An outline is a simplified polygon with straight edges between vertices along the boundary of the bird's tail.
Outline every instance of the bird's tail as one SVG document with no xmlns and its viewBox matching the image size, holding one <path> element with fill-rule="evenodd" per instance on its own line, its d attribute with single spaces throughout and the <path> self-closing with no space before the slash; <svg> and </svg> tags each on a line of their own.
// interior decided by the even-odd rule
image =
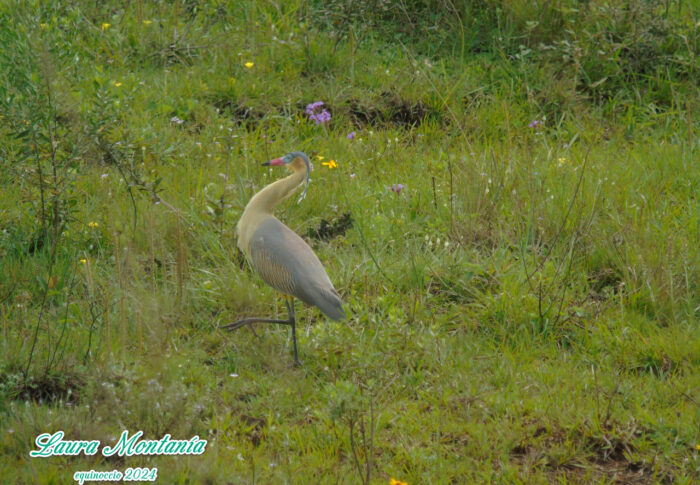
<svg viewBox="0 0 700 485">
<path fill-rule="evenodd" d="M 319 307 L 323 312 L 325 314 L 330 318 L 337 321 L 344 320 L 346 319 L 346 315 L 344 310 L 342 307 L 342 301 L 338 304 L 333 306 L 328 306 L 324 308 Z"/>
<path fill-rule="evenodd" d="M 343 320 L 347 317 L 342 307 L 343 303 L 338 293 L 332 287 L 330 290 L 323 288 L 317 288 L 316 294 L 310 304 L 317 306 L 322 312 L 330 318 L 337 321 Z"/>
</svg>

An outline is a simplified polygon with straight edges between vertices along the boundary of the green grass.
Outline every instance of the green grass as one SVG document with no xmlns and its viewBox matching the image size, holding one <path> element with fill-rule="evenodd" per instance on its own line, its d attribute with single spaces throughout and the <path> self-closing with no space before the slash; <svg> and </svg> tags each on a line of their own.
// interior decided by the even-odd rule
<svg viewBox="0 0 700 485">
<path fill-rule="evenodd" d="M 0 6 L 0 227 L 0 477 L 7 483 L 65 483 L 78 471 L 157 467 L 160 483 L 388 483 L 392 477 L 410 483 L 693 483 L 700 480 L 699 190 L 697 1 L 625 8 L 628 2 L 593 2 L 587 10 L 564 0 L 538 10 L 508 2 L 456 2 L 463 22 L 450 13 L 450 1 L 418 3 L 328 2 L 3 2 Z M 328 241 L 309 240 L 344 300 L 349 320 L 338 323 L 297 302 L 301 368 L 292 367 L 290 330 L 269 326 L 227 334 L 216 327 L 245 316 L 285 315 L 284 303 L 248 266 L 235 246 L 234 227 L 251 195 L 284 173 L 259 164 L 293 150 L 305 150 L 316 165 L 306 200 L 289 199 L 276 215 L 300 235 L 351 212 L 354 227 Z M 125 428 L 149 439 L 202 437 L 210 442 L 203 456 L 29 458 L 37 435 L 61 429 L 68 439 L 98 440 L 111 446 Z M 305 104 L 322 99 L 333 114 L 328 126 L 317 126 L 304 115 Z M 401 183 L 400 195 L 386 188 Z"/>
</svg>

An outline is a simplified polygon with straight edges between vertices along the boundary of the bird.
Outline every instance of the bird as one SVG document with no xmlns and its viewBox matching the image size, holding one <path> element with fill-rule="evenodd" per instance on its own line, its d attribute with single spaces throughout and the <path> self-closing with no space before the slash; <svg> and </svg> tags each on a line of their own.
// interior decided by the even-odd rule
<svg viewBox="0 0 700 485">
<path fill-rule="evenodd" d="M 341 297 L 335 289 L 322 264 L 310 246 L 297 234 L 274 216 L 273 211 L 278 204 L 292 194 L 305 182 L 305 186 L 299 202 L 304 199 L 309 185 L 311 165 L 307 155 L 299 151 L 295 151 L 261 164 L 270 167 L 285 166 L 292 171 L 291 175 L 271 183 L 253 196 L 245 208 L 236 228 L 237 244 L 264 282 L 279 292 L 284 296 L 288 314 L 288 320 L 264 318 L 247 318 L 219 327 L 226 330 L 232 331 L 254 323 L 272 323 L 291 325 L 295 366 L 300 366 L 297 349 L 294 298 L 318 308 L 331 319 L 338 321 L 346 319 Z"/>
</svg>

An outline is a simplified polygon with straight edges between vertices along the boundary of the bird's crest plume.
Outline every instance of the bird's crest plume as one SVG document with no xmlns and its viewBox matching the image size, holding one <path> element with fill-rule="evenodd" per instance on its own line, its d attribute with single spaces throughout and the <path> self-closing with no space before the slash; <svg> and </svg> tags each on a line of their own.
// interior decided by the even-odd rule
<svg viewBox="0 0 700 485">
<path fill-rule="evenodd" d="M 297 151 L 288 153 L 282 157 L 271 160 L 262 164 L 264 166 L 274 166 L 287 165 L 292 162 L 297 158 L 301 158 L 306 165 L 307 170 L 305 187 L 297 203 L 299 203 L 305 198 L 310 181 L 310 171 L 312 170 L 312 166 L 307 155 L 304 152 Z"/>
<path fill-rule="evenodd" d="M 288 157 L 290 162 L 298 157 L 302 159 L 306 165 L 307 169 L 305 186 L 303 192 L 299 198 L 297 203 L 301 203 L 301 201 L 305 199 L 309 185 L 311 180 L 310 175 L 312 168 L 310 161 L 307 155 L 303 152 L 298 151 L 296 152 L 292 152 L 285 156 L 285 158 Z"/>
</svg>

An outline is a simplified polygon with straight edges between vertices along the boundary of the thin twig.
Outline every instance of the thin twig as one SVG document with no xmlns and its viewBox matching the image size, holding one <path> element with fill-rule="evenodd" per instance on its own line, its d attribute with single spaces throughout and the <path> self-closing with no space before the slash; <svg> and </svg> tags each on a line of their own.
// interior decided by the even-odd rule
<svg viewBox="0 0 700 485">
<path fill-rule="evenodd" d="M 52 248 L 49 261 L 48 279 L 42 294 L 42 300 L 33 337 L 29 355 L 26 367 L 24 371 L 24 384 L 26 385 L 29 371 L 38 337 L 38 333 L 44 314 L 46 307 L 47 296 L 49 291 L 49 282 L 51 281 L 53 268 L 54 267 L 56 251 L 58 243 L 58 239 L 53 239 L 52 244 Z"/>
<path fill-rule="evenodd" d="M 67 321 L 68 311 L 70 306 L 68 302 L 68 298 L 72 293 L 74 286 L 75 278 L 77 271 L 74 270 L 71 277 L 71 281 L 65 305 L 65 309 L 63 321 L 63 326 L 51 356 L 47 363 L 45 370 L 44 375 L 47 375 L 52 366 L 53 368 L 54 361 L 67 327 Z"/>
<path fill-rule="evenodd" d="M 372 251 L 367 243 L 365 236 L 358 219 L 355 221 L 358 231 L 360 235 L 363 246 L 370 256 L 381 275 L 395 287 L 399 287 L 384 271 L 379 264 Z M 345 191 L 344 184 L 341 182 L 340 184 L 342 193 L 348 207 L 352 207 Z"/>
<path fill-rule="evenodd" d="M 588 158 L 592 145 L 588 149 L 584 158 L 584 161 L 581 168 L 581 172 L 571 201 L 564 218 L 555 236 L 550 244 L 544 257 L 536 269 L 535 272 L 540 270 L 546 262 L 551 254 L 557 242 L 563 231 L 569 216 L 572 210 L 582 183 L 588 160 Z"/>
</svg>

